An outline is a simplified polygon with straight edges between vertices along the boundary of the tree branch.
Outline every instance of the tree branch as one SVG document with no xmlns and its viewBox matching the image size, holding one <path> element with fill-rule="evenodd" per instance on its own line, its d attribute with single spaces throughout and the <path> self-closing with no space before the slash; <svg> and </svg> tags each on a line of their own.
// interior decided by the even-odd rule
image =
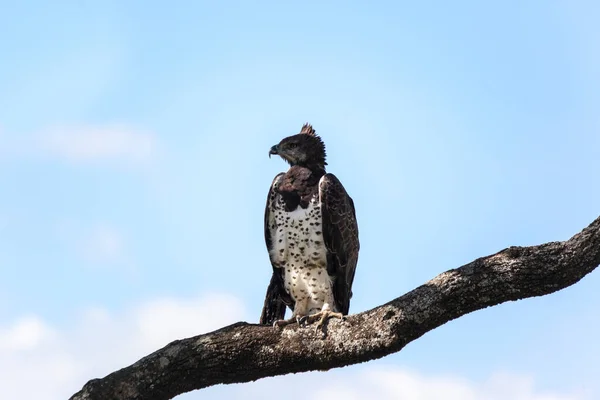
<svg viewBox="0 0 600 400">
<path fill-rule="evenodd" d="M 408 343 L 449 321 L 471 312 L 508 301 L 549 294 L 576 283 L 600 264 L 600 216 L 581 232 L 564 242 L 553 242 L 531 247 L 511 247 L 489 256 L 478 259 L 459 268 L 447 271 L 408 293 L 374 309 L 348 317 L 346 321 L 331 320 L 325 336 L 310 329 L 291 326 L 279 331 L 267 326 L 240 322 L 213 332 L 173 342 L 133 364 L 103 378 L 89 381 L 71 400 L 97 400 L 169 399 L 186 392 L 218 384 L 247 382 L 270 376 L 315 370 L 326 370 L 376 359 L 399 351 Z"/>
</svg>

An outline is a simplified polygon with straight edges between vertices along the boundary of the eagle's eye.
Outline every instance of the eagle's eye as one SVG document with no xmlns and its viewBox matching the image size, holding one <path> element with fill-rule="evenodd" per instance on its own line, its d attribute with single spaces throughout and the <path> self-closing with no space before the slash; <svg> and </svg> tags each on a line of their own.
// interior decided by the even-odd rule
<svg viewBox="0 0 600 400">
<path fill-rule="evenodd" d="M 293 149 L 297 147 L 299 145 L 296 143 L 291 143 L 287 146 L 291 149 Z"/>
</svg>

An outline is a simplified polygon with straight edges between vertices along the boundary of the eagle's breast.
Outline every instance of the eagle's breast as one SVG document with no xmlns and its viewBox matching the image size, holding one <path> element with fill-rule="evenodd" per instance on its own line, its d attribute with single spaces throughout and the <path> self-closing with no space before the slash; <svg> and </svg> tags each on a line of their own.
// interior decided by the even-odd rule
<svg viewBox="0 0 600 400">
<path fill-rule="evenodd" d="M 278 193 L 272 200 L 272 218 L 270 227 L 272 242 L 272 247 L 270 251 L 271 260 L 276 267 L 282 268 L 285 291 L 294 299 L 296 306 L 295 311 L 301 315 L 314 313 L 320 311 L 326 302 L 333 308 L 332 281 L 327 272 L 327 251 L 323 242 L 321 206 L 317 192 L 310 200 L 306 208 L 299 205 L 292 211 L 287 211 L 283 197 Z"/>
</svg>

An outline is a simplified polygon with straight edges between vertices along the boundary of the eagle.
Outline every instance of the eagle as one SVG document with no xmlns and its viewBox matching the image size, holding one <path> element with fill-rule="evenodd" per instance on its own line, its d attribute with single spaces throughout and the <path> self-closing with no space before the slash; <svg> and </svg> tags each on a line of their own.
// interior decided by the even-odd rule
<svg viewBox="0 0 600 400">
<path fill-rule="evenodd" d="M 307 123 L 302 126 L 300 133 L 285 138 L 269 149 L 269 156 L 278 155 L 290 164 L 287 172 L 279 173 L 274 179 L 269 190 L 265 209 L 264 224 L 265 240 L 273 272 L 267 291 L 259 323 L 281 327 L 293 323 L 303 325 L 317 321 L 315 329 L 321 328 L 329 317 L 341 318 L 348 314 L 359 250 L 358 229 L 354 203 L 336 176 L 326 172 L 326 153 L 324 144 L 311 125 Z M 285 320 L 286 306 L 292 310 L 292 318 Z"/>
</svg>

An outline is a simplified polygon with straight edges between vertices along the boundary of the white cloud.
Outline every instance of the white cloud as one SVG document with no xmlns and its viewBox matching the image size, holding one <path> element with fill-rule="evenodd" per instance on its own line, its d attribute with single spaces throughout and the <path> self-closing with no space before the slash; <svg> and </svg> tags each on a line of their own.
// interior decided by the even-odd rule
<svg viewBox="0 0 600 400">
<path fill-rule="evenodd" d="M 390 367 L 391 368 L 381 368 L 366 372 L 361 379 L 364 385 L 372 387 L 378 394 L 377 398 L 388 399 L 435 400 L 439 399 L 452 400 L 568 400 L 584 399 L 581 395 L 549 394 L 535 389 L 533 379 L 521 376 L 508 374 L 495 374 L 487 380 L 481 383 L 475 383 L 453 376 L 424 376 L 408 370 Z"/>
<path fill-rule="evenodd" d="M 30 350 L 34 349 L 45 341 L 53 336 L 52 330 L 40 319 L 34 316 L 26 316 L 19 319 L 11 326 L 5 330 L 0 329 L 0 351 L 17 351 Z"/>
<path fill-rule="evenodd" d="M 86 309 L 71 329 L 57 330 L 36 317 L 23 317 L 4 328 L 0 327 L 0 375 L 3 383 L 0 387 L 0 399 L 65 399 L 77 391 L 89 379 L 100 377 L 131 363 L 174 340 L 210 331 L 245 318 L 244 305 L 235 297 L 224 294 L 211 294 L 189 299 L 164 298 L 154 299 L 115 315 L 99 307 Z M 581 394 L 547 393 L 536 388 L 531 377 L 498 373 L 481 382 L 474 382 L 452 375 L 426 375 L 410 369 L 378 364 L 339 370 L 282 376 L 241 385 L 222 386 L 184 394 L 181 399 L 196 399 L 212 397 L 246 400 L 265 398 L 265 393 L 284 393 L 288 400 L 304 400 L 308 393 L 316 400 L 357 400 L 367 398 L 393 400 L 585 400 L 592 399 Z"/>
<path fill-rule="evenodd" d="M 136 163 L 148 161 L 156 155 L 157 149 L 157 141 L 155 135 L 122 125 L 108 125 L 106 126 L 82 126 L 53 128 L 37 136 L 42 150 L 51 155 L 73 162 L 93 162 L 105 160 L 116 160 Z"/>
<path fill-rule="evenodd" d="M 166 298 L 154 300 L 141 307 L 136 314 L 136 324 L 139 330 L 140 340 L 144 347 L 150 349 L 159 347 L 175 339 L 183 338 L 207 331 L 207 326 L 211 325 L 215 329 L 232 322 L 226 310 L 241 310 L 240 300 L 228 295 L 212 295 L 208 303 L 205 298 L 185 300 L 185 301 Z M 177 327 L 175 332 L 172 327 Z M 238 318 L 242 317 L 240 312 Z"/>
<path fill-rule="evenodd" d="M 495 374 L 481 382 L 474 382 L 452 375 L 426 375 L 410 369 L 395 366 L 368 365 L 360 367 L 356 367 L 346 373 L 340 370 L 314 373 L 290 375 L 262 380 L 253 383 L 235 386 L 230 392 L 232 399 L 247 400 L 264 398 L 264 393 L 286 393 L 286 400 L 303 400 L 310 389 L 310 397 L 316 400 L 354 400 L 365 399 L 392 400 L 561 400 L 582 400 L 594 398 L 579 393 L 575 394 L 548 393 L 536 388 L 533 379 L 524 376 L 502 373 Z M 202 397 L 193 393 L 182 396 L 190 400 Z M 289 391 L 289 387 L 304 389 Z M 218 394 L 223 396 L 224 390 Z"/>
<path fill-rule="evenodd" d="M 173 340 L 210 331 L 243 319 L 244 307 L 239 300 L 231 296 L 214 294 L 190 299 L 178 299 L 166 298 L 150 301 L 119 314 L 113 314 L 101 308 L 91 308 L 85 311 L 75 326 L 63 330 L 53 329 L 37 317 L 23 317 L 6 327 L 0 327 L 0 374 L 2 380 L 0 399 L 65 399 L 77 391 L 89 379 L 100 377 L 129 364 Z"/>
</svg>

